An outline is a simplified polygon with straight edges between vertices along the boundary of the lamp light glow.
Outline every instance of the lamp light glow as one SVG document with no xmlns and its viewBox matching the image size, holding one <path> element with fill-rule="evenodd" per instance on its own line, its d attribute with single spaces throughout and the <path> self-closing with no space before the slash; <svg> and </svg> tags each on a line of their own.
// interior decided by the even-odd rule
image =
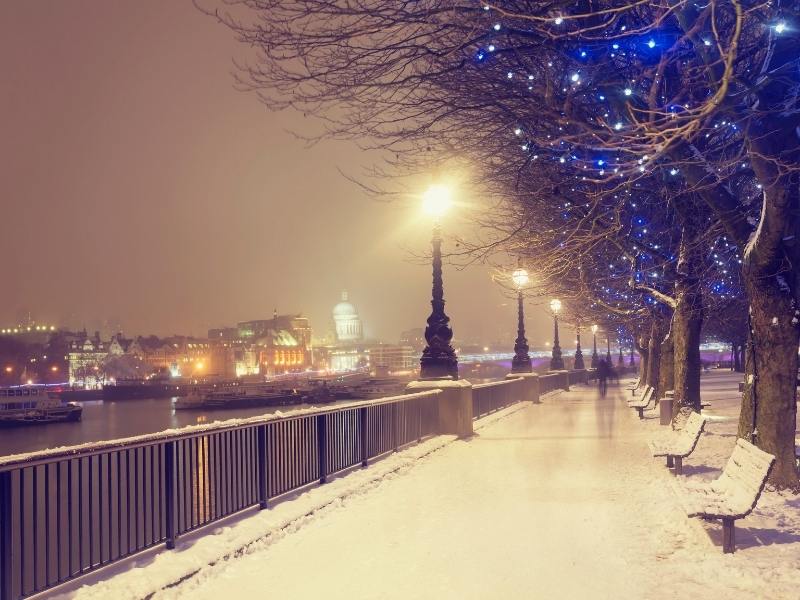
<svg viewBox="0 0 800 600">
<path fill-rule="evenodd" d="M 448 210 L 452 203 L 452 194 L 450 188 L 441 184 L 434 184 L 429 187 L 423 195 L 423 208 L 427 213 L 436 217 L 440 217 Z"/>
<path fill-rule="evenodd" d="M 521 288 L 525 286 L 529 280 L 529 276 L 527 271 L 523 268 L 519 268 L 514 271 L 512 275 L 512 279 L 517 287 L 517 288 Z"/>
<path fill-rule="evenodd" d="M 561 301 L 558 299 L 553 299 L 550 303 L 550 307 L 553 312 L 557 314 L 561 311 L 562 305 Z"/>
<path fill-rule="evenodd" d="M 595 324 L 594 323 L 591 327 L 591 330 L 593 334 L 596 334 L 598 330 L 598 326 Z"/>
</svg>

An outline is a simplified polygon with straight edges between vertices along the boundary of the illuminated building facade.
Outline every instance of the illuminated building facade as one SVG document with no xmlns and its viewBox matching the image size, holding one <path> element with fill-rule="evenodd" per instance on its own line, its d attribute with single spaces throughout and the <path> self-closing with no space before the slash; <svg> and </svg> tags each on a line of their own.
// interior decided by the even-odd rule
<svg viewBox="0 0 800 600">
<path fill-rule="evenodd" d="M 101 386 L 104 382 L 104 376 L 103 365 L 108 355 L 108 345 L 101 341 L 97 332 L 93 338 L 86 336 L 84 331 L 84 339 L 75 341 L 70 344 L 68 356 L 68 374 L 70 384 L 91 388 Z"/>
<path fill-rule="evenodd" d="M 363 338 L 362 324 L 354 305 L 348 301 L 348 292 L 342 291 L 341 300 L 333 309 L 332 313 L 335 326 L 336 339 L 338 343 L 343 344 L 360 342 Z"/>
<path fill-rule="evenodd" d="M 370 367 L 380 372 L 402 372 L 414 370 L 418 364 L 418 355 L 412 347 L 407 345 L 396 345 L 380 344 L 375 346 L 371 346 L 368 351 Z"/>
<path fill-rule="evenodd" d="M 239 377 L 259 375 L 272 375 L 307 370 L 313 366 L 312 345 L 312 330 L 308 319 L 300 315 L 276 315 L 271 319 L 256 320 L 239 322 L 235 328 L 221 328 L 209 330 L 209 340 L 214 346 L 214 364 L 218 366 L 217 374 L 227 377 Z"/>
</svg>

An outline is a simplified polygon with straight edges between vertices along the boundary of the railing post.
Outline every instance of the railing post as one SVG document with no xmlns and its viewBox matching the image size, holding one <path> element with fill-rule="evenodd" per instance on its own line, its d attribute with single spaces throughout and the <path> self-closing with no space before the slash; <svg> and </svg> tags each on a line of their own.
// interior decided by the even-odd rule
<svg viewBox="0 0 800 600">
<path fill-rule="evenodd" d="M 11 486 L 11 471 L 0 472 L 0 600 L 12 600 L 12 570 L 13 560 L 12 535 Z"/>
<path fill-rule="evenodd" d="M 268 507 L 267 474 L 267 424 L 262 424 L 257 427 L 258 454 L 257 458 L 258 472 L 258 480 L 259 508 L 263 510 Z"/>
<path fill-rule="evenodd" d="M 177 536 L 176 505 L 177 501 L 176 441 L 165 442 L 164 448 L 165 458 L 165 494 L 166 512 L 165 516 L 166 532 L 166 540 L 165 544 L 167 549 L 174 549 Z"/>
<path fill-rule="evenodd" d="M 360 433 L 361 451 L 361 463 L 362 467 L 367 467 L 368 463 L 368 450 L 367 443 L 368 439 L 367 432 L 367 409 L 365 405 L 364 407 L 359 408 Z"/>
<path fill-rule="evenodd" d="M 391 407 L 392 419 L 392 431 L 394 451 L 397 452 L 398 450 L 399 442 L 398 444 L 399 436 L 398 432 L 399 426 L 399 420 L 397 406 L 397 402 L 392 402 Z"/>
<path fill-rule="evenodd" d="M 327 455 L 327 421 L 325 415 L 323 414 L 317 416 L 317 429 L 318 457 L 320 477 L 319 480 L 321 484 L 326 483 L 327 479 L 328 456 Z"/>
</svg>

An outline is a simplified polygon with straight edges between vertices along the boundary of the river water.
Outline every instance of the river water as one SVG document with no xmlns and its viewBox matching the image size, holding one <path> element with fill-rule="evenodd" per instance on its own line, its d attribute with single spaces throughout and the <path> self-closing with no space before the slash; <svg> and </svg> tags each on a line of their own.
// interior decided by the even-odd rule
<svg viewBox="0 0 800 600">
<path fill-rule="evenodd" d="M 162 431 L 168 429 L 236 418 L 250 417 L 312 406 L 306 404 L 278 407 L 262 407 L 242 409 L 202 410 L 175 410 L 170 398 L 112 401 L 89 401 L 76 403 L 83 406 L 82 421 L 72 423 L 54 423 L 0 428 L 0 456 L 97 441 L 109 440 Z"/>
</svg>

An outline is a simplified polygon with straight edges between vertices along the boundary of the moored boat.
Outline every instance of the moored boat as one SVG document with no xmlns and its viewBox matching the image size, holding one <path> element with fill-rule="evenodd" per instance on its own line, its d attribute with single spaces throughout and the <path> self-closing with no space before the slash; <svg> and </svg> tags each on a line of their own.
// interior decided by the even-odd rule
<svg viewBox="0 0 800 600">
<path fill-rule="evenodd" d="M 352 397 L 359 399 L 376 399 L 403 394 L 407 383 L 405 381 L 393 378 L 369 378 L 353 387 L 352 392 Z"/>
<path fill-rule="evenodd" d="M 279 389 L 272 385 L 260 383 L 253 384 L 234 382 L 204 386 L 196 386 L 191 388 L 186 396 L 175 399 L 174 405 L 176 409 L 219 409 L 248 408 L 264 406 L 282 406 L 302 403 L 305 396 L 296 389 Z"/>
<path fill-rule="evenodd" d="M 114 384 L 105 385 L 103 388 L 103 400 L 123 400 L 179 397 L 187 394 L 188 385 L 175 383 L 161 379 L 154 379 L 150 380 L 142 379 L 131 379 L 129 380 L 119 380 Z"/>
<path fill-rule="evenodd" d="M 82 407 L 72 403 L 66 403 L 56 396 L 51 395 L 44 386 L 16 386 L 0 388 L 0 425 L 7 426 L 73 421 L 80 421 L 82 413 Z"/>
</svg>

